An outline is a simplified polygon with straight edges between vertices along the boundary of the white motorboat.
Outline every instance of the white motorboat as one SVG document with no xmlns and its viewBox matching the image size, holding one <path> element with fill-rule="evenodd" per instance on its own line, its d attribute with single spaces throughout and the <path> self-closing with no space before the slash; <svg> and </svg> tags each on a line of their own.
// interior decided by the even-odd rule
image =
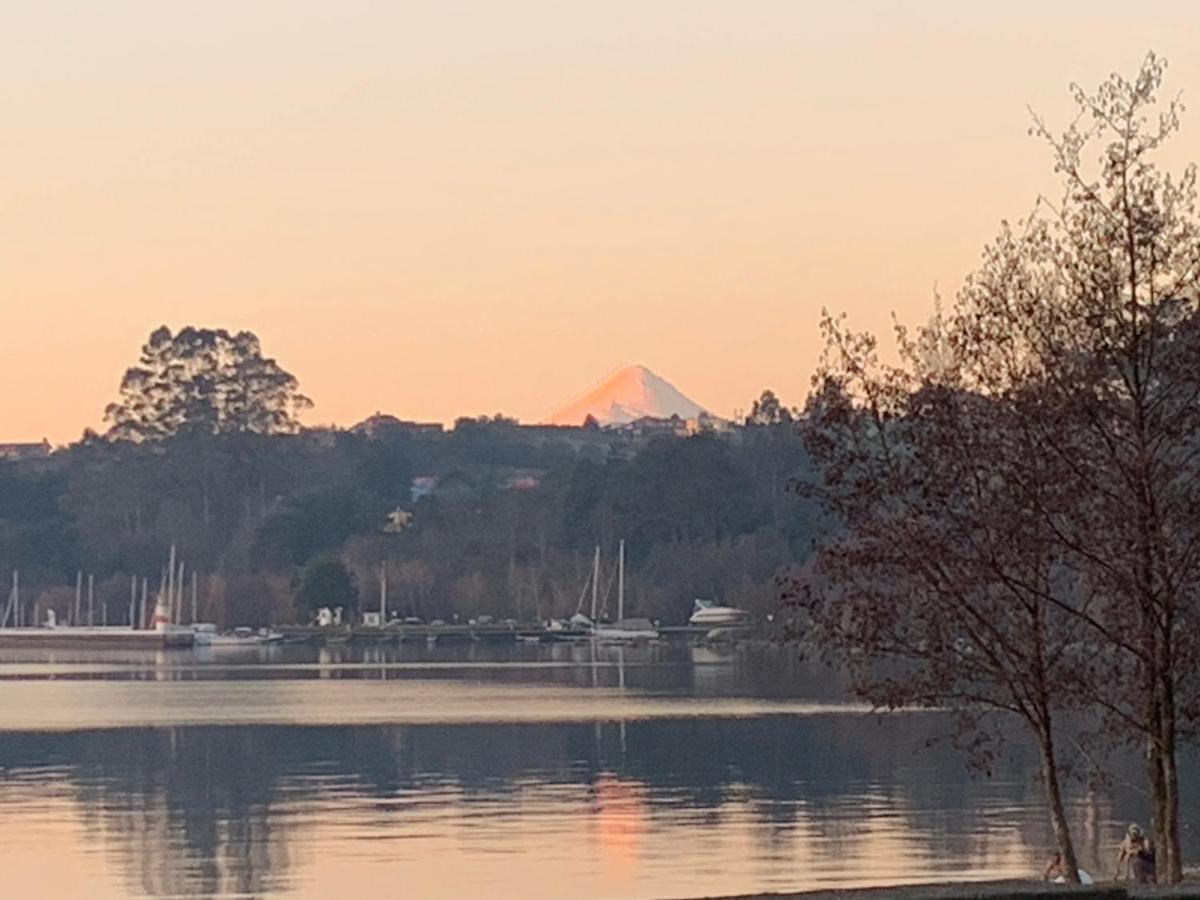
<svg viewBox="0 0 1200 900">
<path fill-rule="evenodd" d="M 689 619 L 689 624 L 694 626 L 715 628 L 750 624 L 751 615 L 748 611 L 734 607 L 721 605 L 711 600 L 694 599 L 694 612 Z"/>
</svg>

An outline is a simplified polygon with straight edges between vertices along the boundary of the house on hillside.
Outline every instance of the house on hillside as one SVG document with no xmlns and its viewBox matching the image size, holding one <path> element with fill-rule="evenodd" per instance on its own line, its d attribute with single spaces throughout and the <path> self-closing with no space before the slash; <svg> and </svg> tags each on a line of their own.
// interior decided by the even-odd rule
<svg viewBox="0 0 1200 900">
<path fill-rule="evenodd" d="M 503 479 L 499 485 L 502 490 L 513 490 L 520 491 L 536 489 L 540 485 L 545 475 L 545 471 L 524 469 L 515 471 Z"/>
<path fill-rule="evenodd" d="M 637 438 L 672 437 L 683 437 L 688 435 L 687 421 L 677 416 L 673 416 L 669 418 L 661 418 L 645 416 L 626 423 L 607 426 L 607 429 Z"/>
<path fill-rule="evenodd" d="M 391 415 L 378 412 L 350 428 L 351 432 L 364 435 L 370 438 L 381 437 L 390 433 L 402 433 L 424 435 L 441 435 L 444 431 L 444 426 L 440 423 L 419 422 L 403 420 Z"/>
<path fill-rule="evenodd" d="M 421 499 L 432 494 L 439 484 L 439 478 L 434 475 L 426 475 L 413 477 L 410 484 L 410 497 L 412 502 L 416 502 Z"/>
<path fill-rule="evenodd" d="M 686 420 L 685 427 L 687 434 L 692 435 L 704 433 L 725 434 L 732 432 L 736 427 L 732 422 L 706 412 L 702 412 L 697 416 Z"/>
</svg>

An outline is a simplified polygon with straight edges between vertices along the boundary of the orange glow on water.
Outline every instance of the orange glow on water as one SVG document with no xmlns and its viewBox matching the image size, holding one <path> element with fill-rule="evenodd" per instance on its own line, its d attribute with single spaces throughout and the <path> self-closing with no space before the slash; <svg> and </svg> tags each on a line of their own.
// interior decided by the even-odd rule
<svg viewBox="0 0 1200 900">
<path fill-rule="evenodd" d="M 647 811 L 644 799 L 644 787 L 637 782 L 619 779 L 611 774 L 601 774 L 593 785 L 597 840 L 612 876 L 618 880 L 626 880 L 635 873 L 647 827 Z"/>
</svg>

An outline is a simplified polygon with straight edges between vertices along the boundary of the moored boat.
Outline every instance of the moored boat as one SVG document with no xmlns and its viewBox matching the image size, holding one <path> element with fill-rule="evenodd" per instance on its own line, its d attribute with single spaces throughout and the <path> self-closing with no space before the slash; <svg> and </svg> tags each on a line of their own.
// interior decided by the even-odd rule
<svg viewBox="0 0 1200 900">
<path fill-rule="evenodd" d="M 693 626 L 716 628 L 750 624 L 751 615 L 748 611 L 738 608 L 719 604 L 712 600 L 704 600 L 696 598 L 694 602 L 694 609 L 689 619 L 689 624 Z"/>
<path fill-rule="evenodd" d="M 632 618 L 620 619 L 613 623 L 603 623 L 596 625 L 593 631 L 593 635 L 596 640 L 622 642 L 652 640 L 659 638 L 659 632 L 653 622 L 646 618 Z"/>
<path fill-rule="evenodd" d="M 127 626 L 66 626 L 50 627 L 41 626 L 37 627 L 9 628 L 0 629 L 0 647 L 13 648 L 43 647 L 48 648 L 145 649 L 162 649 L 193 646 L 193 636 L 189 630 L 175 628 L 164 630 L 134 629 Z"/>
<path fill-rule="evenodd" d="M 193 638 L 195 646 L 219 648 L 240 648 L 253 647 L 282 642 L 284 639 L 282 634 L 268 629 L 255 630 L 248 627 L 239 627 L 227 632 L 220 632 L 214 623 L 197 623 L 192 626 Z"/>
</svg>

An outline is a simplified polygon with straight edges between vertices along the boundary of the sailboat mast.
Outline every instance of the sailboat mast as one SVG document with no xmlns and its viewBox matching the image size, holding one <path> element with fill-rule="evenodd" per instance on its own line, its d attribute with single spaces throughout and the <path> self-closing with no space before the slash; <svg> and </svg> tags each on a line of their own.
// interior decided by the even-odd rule
<svg viewBox="0 0 1200 900">
<path fill-rule="evenodd" d="M 380 615 L 381 625 L 386 625 L 387 621 L 387 592 L 388 588 L 387 577 L 387 560 L 381 561 L 380 572 Z"/>
<path fill-rule="evenodd" d="M 596 545 L 594 553 L 594 559 L 592 579 L 591 620 L 595 624 L 598 611 L 598 591 L 600 568 L 600 546 Z"/>
<path fill-rule="evenodd" d="M 184 561 L 180 560 L 176 585 L 175 624 L 181 624 L 183 617 L 183 609 L 185 582 L 185 566 Z"/>
<path fill-rule="evenodd" d="M 167 616 L 168 622 L 173 621 L 172 611 L 174 600 L 175 565 L 176 559 L 176 549 L 174 543 L 170 546 L 166 588 L 167 592 L 166 596 L 167 602 Z"/>
<path fill-rule="evenodd" d="M 625 578 L 625 543 L 623 539 L 619 542 L 618 583 L 618 611 L 617 622 L 624 620 L 624 600 Z"/>
<path fill-rule="evenodd" d="M 0 627 L 8 627 L 8 623 L 10 614 L 16 601 L 17 585 L 17 575 L 14 569 L 13 576 L 13 586 L 10 592 L 7 603 L 4 608 L 3 619 L 0 623 Z M 16 624 L 14 617 L 14 628 Z"/>
<path fill-rule="evenodd" d="M 160 603 L 165 611 L 169 602 L 167 591 L 168 578 L 166 568 L 160 571 L 160 585 L 158 593 L 156 596 L 155 608 L 152 614 L 152 620 L 155 624 L 156 630 L 159 608 Z"/>
</svg>

